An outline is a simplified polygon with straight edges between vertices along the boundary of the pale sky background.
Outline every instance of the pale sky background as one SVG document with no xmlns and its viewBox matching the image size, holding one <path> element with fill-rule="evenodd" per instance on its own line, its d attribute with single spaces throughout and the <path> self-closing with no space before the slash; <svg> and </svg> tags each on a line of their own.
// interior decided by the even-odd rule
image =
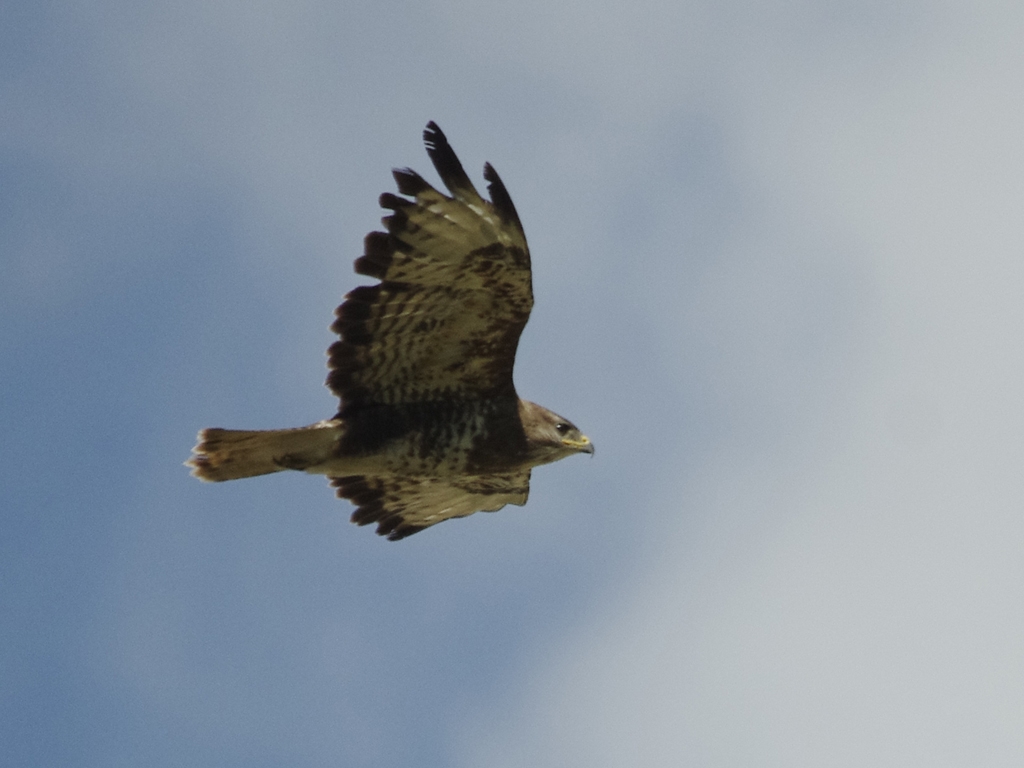
<svg viewBox="0 0 1024 768">
<path fill-rule="evenodd" d="M 1024 766 L 1024 6 L 1017 2 L 372 2 L 15 2 L 0 9 L 0 764 L 7 766 L 404 766 L 431 767 Z M 474 180 L 489 159 L 511 191 L 531 242 L 537 303 L 515 369 L 520 393 L 574 419 L 595 441 L 598 453 L 536 470 L 529 506 L 444 524 L 395 545 L 346 522 L 351 510 L 318 478 L 287 474 L 213 486 L 194 481 L 182 465 L 199 427 L 286 427 L 334 414 L 323 380 L 332 309 L 360 279 L 350 270 L 395 166 L 412 166 L 434 180 L 419 134 L 431 118 L 443 127 Z"/>
</svg>

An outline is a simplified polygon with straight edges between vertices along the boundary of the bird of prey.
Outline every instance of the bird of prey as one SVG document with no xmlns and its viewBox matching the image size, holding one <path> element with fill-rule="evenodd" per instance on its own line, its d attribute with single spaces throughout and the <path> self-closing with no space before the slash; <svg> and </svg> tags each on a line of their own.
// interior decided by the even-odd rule
<svg viewBox="0 0 1024 768">
<path fill-rule="evenodd" d="M 341 401 L 335 417 L 296 429 L 257 431 L 203 429 L 187 464 L 201 480 L 223 481 L 289 470 L 325 475 L 338 494 L 356 506 L 351 522 L 361 525 L 376 523 L 378 534 L 397 541 L 441 521 L 527 502 L 531 469 L 576 453 L 594 454 L 593 444 L 573 423 L 545 408 L 518 397 L 512 380 L 517 343 L 533 305 L 530 256 L 522 226 L 507 190 L 490 163 L 484 166 L 490 201 L 479 195 L 439 126 L 430 121 L 423 134 L 427 152 L 451 196 L 439 192 L 410 168 L 392 171 L 401 196 L 385 192 L 378 202 L 391 213 L 382 219 L 386 232 L 369 232 L 364 241 L 365 254 L 355 261 L 355 271 L 381 282 L 353 289 L 337 309 L 331 329 L 341 337 L 329 349 L 327 385 Z"/>
</svg>

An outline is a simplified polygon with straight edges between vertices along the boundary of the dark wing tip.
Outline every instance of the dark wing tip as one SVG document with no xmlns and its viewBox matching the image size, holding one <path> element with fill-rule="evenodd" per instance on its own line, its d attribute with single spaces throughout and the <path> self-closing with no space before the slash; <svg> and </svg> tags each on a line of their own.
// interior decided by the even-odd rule
<svg viewBox="0 0 1024 768">
<path fill-rule="evenodd" d="M 381 536 L 386 536 L 387 540 L 392 541 L 398 541 L 424 530 L 426 526 L 402 525 L 396 527 L 392 530 L 388 530 L 382 523 L 375 532 Z"/>
<path fill-rule="evenodd" d="M 377 523 L 376 533 L 390 541 L 397 541 L 412 535 L 429 527 L 407 523 L 401 513 L 392 511 L 386 508 L 384 490 L 378 481 L 364 476 L 329 477 L 330 485 L 335 488 L 337 497 L 347 499 L 358 508 L 351 514 L 351 522 L 360 526 Z"/>
<path fill-rule="evenodd" d="M 400 193 L 407 196 L 415 197 L 421 193 L 432 189 L 431 185 L 427 182 L 417 173 L 411 169 L 407 168 L 395 168 L 392 172 Z"/>
<path fill-rule="evenodd" d="M 429 156 L 444 184 L 455 197 L 463 197 L 467 195 L 479 196 L 457 156 L 451 147 L 445 135 L 437 124 L 431 120 L 423 133 L 423 139 Z"/>
<path fill-rule="evenodd" d="M 522 226 L 517 211 L 507 190 L 493 166 L 489 162 L 484 165 L 484 177 L 488 182 L 488 190 L 493 206 L 505 221 L 514 225 L 522 232 Z"/>
<path fill-rule="evenodd" d="M 427 147 L 428 151 L 439 145 L 448 145 L 447 138 L 437 123 L 431 120 L 427 125 L 423 132 L 423 140 Z"/>
</svg>

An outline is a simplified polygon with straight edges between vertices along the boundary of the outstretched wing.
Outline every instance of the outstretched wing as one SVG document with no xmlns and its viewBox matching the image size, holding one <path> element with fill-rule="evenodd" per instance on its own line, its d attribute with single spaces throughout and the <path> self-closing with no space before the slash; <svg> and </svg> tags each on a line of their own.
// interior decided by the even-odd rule
<svg viewBox="0 0 1024 768">
<path fill-rule="evenodd" d="M 491 200 L 479 196 L 439 127 L 431 121 L 423 134 L 429 156 L 452 197 L 441 194 L 411 169 L 393 171 L 400 192 L 412 200 L 385 192 L 380 199 L 381 206 L 393 212 L 382 220 L 388 232 L 371 232 L 365 239 L 365 254 L 355 261 L 355 272 L 380 279 L 380 284 L 353 289 L 335 313 L 337 318 L 331 329 L 342 337 L 330 347 L 328 385 L 341 399 L 341 415 L 351 408 L 374 404 L 398 404 L 443 399 L 472 399 L 514 394 L 512 372 L 519 336 L 527 321 L 533 303 L 529 252 L 520 221 L 504 185 L 488 163 L 483 170 Z"/>
<path fill-rule="evenodd" d="M 507 504 L 525 505 L 529 492 L 530 470 L 515 473 L 452 478 L 347 476 L 330 478 L 331 485 L 337 488 L 337 497 L 349 499 L 357 508 L 350 520 L 359 525 L 377 523 L 377 533 L 393 541 L 399 540 L 445 520 L 469 515 L 479 511 L 495 512 Z"/>
</svg>

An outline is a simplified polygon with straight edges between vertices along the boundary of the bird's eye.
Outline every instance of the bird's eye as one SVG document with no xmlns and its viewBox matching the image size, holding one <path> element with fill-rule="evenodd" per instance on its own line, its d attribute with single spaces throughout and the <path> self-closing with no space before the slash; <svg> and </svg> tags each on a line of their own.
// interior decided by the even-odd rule
<svg viewBox="0 0 1024 768">
<path fill-rule="evenodd" d="M 571 430 L 571 425 L 564 422 L 560 422 L 555 425 L 555 428 L 558 433 L 563 435 L 567 433 Z"/>
</svg>

